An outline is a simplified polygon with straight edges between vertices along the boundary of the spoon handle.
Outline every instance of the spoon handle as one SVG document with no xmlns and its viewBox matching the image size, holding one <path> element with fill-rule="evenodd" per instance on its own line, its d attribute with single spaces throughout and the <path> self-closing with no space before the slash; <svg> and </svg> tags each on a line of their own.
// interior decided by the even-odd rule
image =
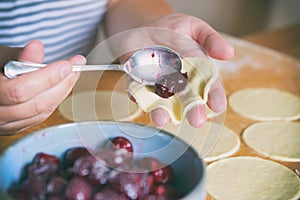
<svg viewBox="0 0 300 200">
<path fill-rule="evenodd" d="M 46 66 L 46 64 L 31 63 L 15 61 L 9 61 L 4 67 L 4 73 L 9 79 L 14 78 L 18 76 L 19 75 L 30 72 L 35 71 L 42 68 Z M 124 71 L 123 67 L 125 66 L 121 65 L 113 64 L 115 65 L 82 65 L 84 66 L 74 65 L 73 67 L 73 71 L 87 71 L 106 70 L 113 70 Z"/>
</svg>

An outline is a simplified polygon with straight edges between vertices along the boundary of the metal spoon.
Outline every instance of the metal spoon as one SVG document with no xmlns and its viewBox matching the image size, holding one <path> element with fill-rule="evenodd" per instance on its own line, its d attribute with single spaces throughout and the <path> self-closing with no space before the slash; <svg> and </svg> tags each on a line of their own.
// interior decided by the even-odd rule
<svg viewBox="0 0 300 200">
<path fill-rule="evenodd" d="M 169 48 L 162 46 L 150 46 L 137 50 L 128 60 L 125 64 L 119 65 L 93 65 L 77 66 L 73 66 L 73 71 L 82 71 L 105 70 L 114 70 L 123 71 L 127 73 L 130 77 L 139 82 L 146 85 L 154 85 L 161 76 L 169 74 L 180 71 L 182 66 L 182 62 L 180 57 L 177 52 Z M 9 61 L 4 67 L 4 74 L 9 78 L 14 78 L 22 74 L 34 71 L 46 66 L 46 64 L 29 63 L 27 62 Z"/>
</svg>

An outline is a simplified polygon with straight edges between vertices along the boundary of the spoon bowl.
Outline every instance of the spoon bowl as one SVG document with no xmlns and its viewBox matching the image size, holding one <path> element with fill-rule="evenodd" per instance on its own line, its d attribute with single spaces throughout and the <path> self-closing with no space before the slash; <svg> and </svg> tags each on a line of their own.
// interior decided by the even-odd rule
<svg viewBox="0 0 300 200">
<path fill-rule="evenodd" d="M 126 72 L 130 77 L 136 81 L 146 85 L 151 85 L 153 86 L 160 77 L 166 75 L 180 71 L 182 67 L 182 62 L 181 58 L 177 52 L 171 49 L 164 46 L 151 46 L 149 47 L 141 48 L 131 55 L 131 56 L 125 63 L 120 65 L 116 64 L 110 65 L 95 65 L 73 66 L 73 71 L 83 71 L 106 70 L 116 70 Z M 42 64 L 25 62 L 13 61 L 9 61 L 4 67 L 4 74 L 9 78 L 14 78 L 25 73 L 35 71 L 46 66 L 46 64 Z"/>
</svg>

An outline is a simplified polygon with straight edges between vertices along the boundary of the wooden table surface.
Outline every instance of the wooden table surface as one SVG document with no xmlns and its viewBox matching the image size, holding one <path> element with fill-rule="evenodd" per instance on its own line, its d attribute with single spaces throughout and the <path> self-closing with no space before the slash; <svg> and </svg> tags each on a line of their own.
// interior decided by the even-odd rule
<svg viewBox="0 0 300 200">
<path fill-rule="evenodd" d="M 244 36 L 243 39 L 244 39 L 251 42 L 259 44 L 264 46 L 284 53 L 297 58 L 300 59 L 300 24 L 296 24 L 288 27 L 279 29 L 272 31 L 268 31 L 260 33 L 256 33 Z"/>
<path fill-rule="evenodd" d="M 288 91 L 300 96 L 300 61 L 292 56 L 300 57 L 299 40 L 299 30 L 300 26 L 294 26 L 294 27 L 281 30 L 251 35 L 244 38 L 236 38 L 224 35 L 234 46 L 236 50 L 236 55 L 232 60 L 222 63 L 217 62 L 220 68 L 220 72 L 222 77 L 227 95 L 229 95 L 233 92 L 242 88 L 249 87 L 272 87 Z M 17 135 L 11 136 L 0 136 L 0 151 L 11 144 L 17 139 L 29 133 L 46 127 L 71 122 L 66 119 L 56 110 L 46 121 L 41 124 L 31 128 Z M 126 90 L 125 85 L 124 74 L 120 72 L 105 72 L 102 77 L 101 82 L 97 85 L 98 89 L 111 90 L 117 86 L 120 90 Z M 232 111 L 229 106 L 226 114 L 225 125 L 232 129 L 239 134 L 248 126 L 255 122 L 240 116 Z M 261 156 L 251 150 L 242 143 L 241 149 L 234 155 L 240 155 Z M 144 112 L 135 122 L 147 124 L 151 122 L 149 116 Z M 285 162 L 284 165 L 288 166 L 291 170 L 300 169 L 300 163 L 289 163 Z M 267 46 L 268 48 L 252 43 L 253 42 Z M 269 49 L 275 47 L 276 51 Z M 295 41 L 291 42 L 292 37 Z M 293 37 L 295 33 L 297 37 Z"/>
</svg>

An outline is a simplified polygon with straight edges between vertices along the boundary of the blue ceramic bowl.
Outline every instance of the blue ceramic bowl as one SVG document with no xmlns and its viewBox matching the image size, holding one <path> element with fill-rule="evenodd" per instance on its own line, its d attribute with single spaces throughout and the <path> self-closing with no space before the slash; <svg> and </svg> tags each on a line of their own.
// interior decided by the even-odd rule
<svg viewBox="0 0 300 200">
<path fill-rule="evenodd" d="M 40 152 L 47 153 L 61 157 L 68 148 L 83 146 L 93 149 L 97 149 L 102 144 L 110 138 L 121 136 L 125 136 L 132 142 L 136 157 L 141 158 L 147 156 L 158 158 L 162 162 L 171 165 L 175 173 L 176 185 L 176 190 L 180 191 L 184 195 L 182 199 L 200 200 L 205 198 L 206 194 L 205 187 L 205 165 L 203 161 L 195 150 L 183 141 L 166 132 L 152 127 L 126 122 L 93 121 L 95 122 L 87 122 L 73 123 L 55 126 L 40 130 L 24 137 L 11 146 L 2 153 L 0 159 L 0 199 L 10 199 L 5 192 L 11 184 L 19 180 L 24 166 L 32 161 L 35 155 Z"/>
</svg>

